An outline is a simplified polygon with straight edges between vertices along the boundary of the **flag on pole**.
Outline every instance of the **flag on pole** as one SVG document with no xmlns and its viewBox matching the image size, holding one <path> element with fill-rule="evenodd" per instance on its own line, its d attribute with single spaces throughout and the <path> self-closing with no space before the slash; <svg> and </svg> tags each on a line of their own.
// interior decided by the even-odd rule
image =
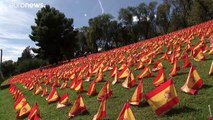
<svg viewBox="0 0 213 120">
<path fill-rule="evenodd" d="M 70 105 L 71 103 L 69 100 L 69 96 L 67 92 L 65 94 L 61 96 L 58 102 L 56 107 L 57 109 L 65 107 Z"/>
<path fill-rule="evenodd" d="M 92 81 L 89 87 L 87 94 L 89 96 L 96 94 L 96 84 L 95 80 L 93 81 Z"/>
<path fill-rule="evenodd" d="M 97 113 L 94 115 L 93 120 L 100 120 L 102 118 L 106 117 L 106 95 L 102 100 Z"/>
<path fill-rule="evenodd" d="M 158 115 L 162 115 L 160 114 L 164 113 L 169 110 L 179 102 L 179 99 L 177 95 L 175 87 L 173 83 L 173 80 L 171 79 L 162 84 L 158 87 L 157 87 L 146 94 L 145 97 L 155 113 Z"/>
<path fill-rule="evenodd" d="M 68 114 L 69 119 L 70 118 L 74 118 L 73 117 L 86 111 L 86 106 L 84 104 L 83 99 L 81 94 L 79 94 L 72 107 Z"/>
<path fill-rule="evenodd" d="M 152 82 L 154 86 L 158 86 L 166 81 L 166 77 L 164 73 L 164 68 L 162 67 L 155 78 L 153 82 Z"/>
<path fill-rule="evenodd" d="M 58 101 L 60 97 L 58 94 L 58 92 L 57 92 L 55 87 L 52 87 L 52 89 L 47 98 L 46 99 L 48 102 L 49 103 Z"/>
<path fill-rule="evenodd" d="M 186 93 L 195 94 L 200 87 L 202 87 L 203 83 L 203 80 L 202 80 L 194 66 L 191 66 L 187 79 L 185 83 L 181 88 L 182 91 Z"/>
<path fill-rule="evenodd" d="M 140 81 L 135 91 L 134 92 L 133 96 L 131 98 L 129 103 L 133 105 L 139 105 L 140 102 L 142 98 L 143 90 L 143 80 L 140 80 Z"/>
<path fill-rule="evenodd" d="M 23 105 L 21 109 L 17 111 L 16 118 L 22 118 L 26 116 L 26 118 L 29 113 L 31 109 L 31 108 L 27 101 L 26 100 L 23 104 Z"/>
<path fill-rule="evenodd" d="M 123 107 L 117 119 L 118 120 L 135 120 L 134 114 L 133 113 L 130 107 L 130 106 L 129 102 L 126 102 Z"/>
<path fill-rule="evenodd" d="M 28 114 L 28 119 L 33 120 L 35 119 L 35 115 L 37 115 L 40 119 L 40 109 L 39 111 L 38 106 L 36 102 L 30 111 L 29 116 Z"/>
<path fill-rule="evenodd" d="M 212 63 L 210 67 L 209 74 L 210 75 L 212 75 L 213 73 L 213 60 Z"/>
<path fill-rule="evenodd" d="M 111 96 L 112 94 L 112 90 L 110 88 L 110 81 L 108 80 L 104 85 L 102 88 L 99 92 L 98 97 L 97 95 L 97 100 L 102 100 L 104 96 L 105 97 L 106 95 L 107 98 Z"/>
</svg>

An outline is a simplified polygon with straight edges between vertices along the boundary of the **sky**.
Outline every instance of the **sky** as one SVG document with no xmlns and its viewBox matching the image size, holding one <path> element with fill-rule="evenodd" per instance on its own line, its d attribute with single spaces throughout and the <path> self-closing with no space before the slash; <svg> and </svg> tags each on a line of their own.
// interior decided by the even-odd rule
<svg viewBox="0 0 213 120">
<path fill-rule="evenodd" d="M 140 3 L 144 2 L 147 3 L 151 1 L 147 0 L 0 0 L 0 49 L 3 49 L 3 61 L 10 60 L 16 61 L 20 57 L 22 52 L 27 46 L 36 47 L 34 41 L 30 40 L 29 35 L 31 32 L 31 25 L 36 25 L 34 20 L 36 16 L 37 11 L 47 4 L 55 8 L 64 13 L 67 18 L 74 18 L 74 27 L 79 28 L 83 26 L 88 26 L 88 19 L 92 18 L 102 14 L 103 12 L 112 14 L 116 19 L 120 8 L 124 8 L 128 6 L 136 6 Z M 158 1 L 160 0 L 153 0 Z"/>
</svg>

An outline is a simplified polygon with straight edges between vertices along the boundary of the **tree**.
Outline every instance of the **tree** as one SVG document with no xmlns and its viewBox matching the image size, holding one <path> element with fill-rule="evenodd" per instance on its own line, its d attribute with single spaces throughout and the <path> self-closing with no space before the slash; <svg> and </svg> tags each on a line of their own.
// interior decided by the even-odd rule
<svg viewBox="0 0 213 120">
<path fill-rule="evenodd" d="M 15 63 L 11 60 L 7 60 L 9 61 L 4 61 L 2 64 L 2 72 L 5 78 L 6 77 L 7 78 L 13 75 L 15 72 L 16 63 Z"/>
<path fill-rule="evenodd" d="M 30 46 L 29 46 L 25 48 L 22 53 L 21 57 L 19 57 L 17 62 L 19 62 L 25 59 L 32 59 L 33 57 L 32 53 L 31 55 L 31 50 Z"/>
<path fill-rule="evenodd" d="M 54 63 L 61 60 L 70 59 L 74 57 L 74 53 L 78 48 L 76 40 L 77 31 L 75 31 L 72 24 L 73 24 L 73 19 L 69 18 L 66 18 L 64 14 L 54 8 L 52 8 L 48 5 L 45 6 L 45 7 L 38 11 L 36 15 L 35 22 L 36 25 L 31 26 L 32 31 L 30 36 L 29 34 L 30 39 L 35 42 L 38 47 L 33 49 L 32 48 L 33 52 L 37 53 L 36 57 L 41 58 L 50 62 L 50 63 Z"/>
</svg>

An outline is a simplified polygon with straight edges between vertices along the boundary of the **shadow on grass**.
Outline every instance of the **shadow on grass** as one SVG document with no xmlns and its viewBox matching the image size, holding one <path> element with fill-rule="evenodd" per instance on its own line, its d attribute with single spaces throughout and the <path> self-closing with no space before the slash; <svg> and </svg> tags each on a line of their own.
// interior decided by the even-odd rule
<svg viewBox="0 0 213 120">
<path fill-rule="evenodd" d="M 166 115 L 168 115 L 169 116 L 178 114 L 183 113 L 189 113 L 195 111 L 196 111 L 196 109 L 185 106 L 183 106 L 179 108 L 174 108 L 170 110 L 170 111 L 165 114 Z"/>
<path fill-rule="evenodd" d="M 212 87 L 213 87 L 212 85 L 209 85 L 205 84 L 199 89 L 208 89 Z"/>
<path fill-rule="evenodd" d="M 149 106 L 148 102 L 144 101 L 142 101 L 141 103 L 140 101 L 139 107 L 148 107 Z"/>
</svg>

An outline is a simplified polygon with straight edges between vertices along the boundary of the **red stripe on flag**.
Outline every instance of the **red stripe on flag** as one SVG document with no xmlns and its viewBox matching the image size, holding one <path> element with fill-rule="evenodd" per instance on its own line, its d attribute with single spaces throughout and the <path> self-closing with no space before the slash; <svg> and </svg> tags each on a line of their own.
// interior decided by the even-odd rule
<svg viewBox="0 0 213 120">
<path fill-rule="evenodd" d="M 162 114 L 163 112 L 169 109 L 173 106 L 177 104 L 179 101 L 179 99 L 177 95 L 176 97 L 175 97 L 171 100 L 165 104 L 163 105 L 159 108 L 155 110 L 155 113 L 158 115 Z"/>
<path fill-rule="evenodd" d="M 145 96 L 146 99 L 150 99 L 151 98 L 162 91 L 163 90 L 167 88 L 168 86 L 169 88 L 172 83 L 173 85 L 173 80 L 171 79 L 162 84 L 157 88 L 156 87 L 153 91 L 152 89 L 151 92 L 147 93 Z"/>
</svg>

